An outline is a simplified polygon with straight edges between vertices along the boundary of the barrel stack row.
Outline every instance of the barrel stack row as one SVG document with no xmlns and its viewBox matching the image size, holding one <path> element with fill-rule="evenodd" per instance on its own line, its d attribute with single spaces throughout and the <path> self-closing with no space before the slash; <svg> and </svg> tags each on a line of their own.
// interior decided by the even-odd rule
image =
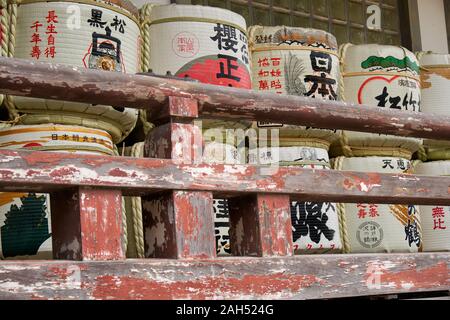
<svg viewBox="0 0 450 320">
<path fill-rule="evenodd" d="M 200 6 L 176 5 L 144 5 L 139 11 L 126 0 L 65 2 L 36 0 L 7 6 L 7 10 L 0 10 L 2 25 L 0 37 L 2 55 L 118 72 L 151 72 L 155 75 L 170 75 L 203 83 L 328 100 L 339 100 L 370 106 L 409 111 L 438 112 L 449 115 L 444 86 L 448 86 L 450 65 L 448 55 L 419 54 L 420 63 L 414 54 L 401 47 L 374 45 L 338 45 L 335 36 L 321 30 L 292 27 L 247 26 L 242 16 L 224 9 Z M 325 170 L 333 169 L 394 173 L 412 173 L 442 175 L 449 173 L 450 144 L 409 138 L 287 125 L 263 122 L 205 120 L 201 123 L 204 143 L 203 161 L 213 163 L 248 163 L 264 165 L 273 170 L 282 165 Z M 346 204 L 294 201 L 291 207 L 295 253 L 374 252 L 407 252 L 449 250 L 450 245 L 445 220 L 449 213 L 448 208 L 417 207 L 412 205 Z M 0 134 L 0 147 L 58 151 L 115 154 L 115 145 L 128 138 L 120 154 L 137 157 L 143 156 L 143 142 L 132 145 L 136 130 L 149 131 L 151 127 L 144 114 L 128 108 L 6 96 L 3 100 L 8 116 L 2 124 L 5 128 Z M 46 195 L 22 194 L 3 194 L 0 214 L 1 254 L 5 257 L 30 256 L 51 251 L 49 201 Z M 152 238 L 151 229 L 143 230 L 141 198 L 131 197 L 125 200 L 124 224 L 127 237 L 124 241 L 129 257 L 145 257 L 144 238 Z M 230 255 L 228 199 L 215 199 L 213 208 L 216 219 L 216 248 L 219 255 Z M 18 211 L 34 213 L 30 226 L 16 218 Z M 25 232 L 35 241 L 13 242 Z M 420 154 L 422 160 L 431 162 L 412 161 L 414 154 Z M 34 251 L 20 251 L 28 242 Z M 32 226 L 38 220 L 39 230 Z M 81 15 L 73 15 L 78 9 Z"/>
</svg>

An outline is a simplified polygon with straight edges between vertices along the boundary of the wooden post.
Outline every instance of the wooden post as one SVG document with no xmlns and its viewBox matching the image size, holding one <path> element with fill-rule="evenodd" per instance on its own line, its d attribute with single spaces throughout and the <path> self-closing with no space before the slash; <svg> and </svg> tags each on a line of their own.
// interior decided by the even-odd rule
<svg viewBox="0 0 450 320">
<path fill-rule="evenodd" d="M 281 195 L 257 194 L 249 196 L 230 199 L 230 234 L 232 254 L 236 256 L 257 256 L 261 257 L 276 256 L 293 256 L 293 246 L 292 229 L 290 211 L 290 196 Z"/>
<path fill-rule="evenodd" d="M 143 197 L 143 218 L 146 256 L 156 258 L 171 258 L 175 259 L 198 258 L 214 258 L 216 254 L 214 232 L 213 207 L 213 197 L 211 192 L 187 191 L 173 191 Z M 193 120 L 198 116 L 198 105 L 196 100 L 173 97 L 169 97 L 169 103 L 158 116 L 152 118 L 157 120 L 166 119 L 168 122 L 159 126 L 152 130 L 146 140 L 144 157 L 172 159 L 175 163 L 188 164 L 201 161 L 202 153 L 202 140 L 201 130 L 193 124 Z"/>
<path fill-rule="evenodd" d="M 122 196 L 121 191 L 111 190 L 93 189 L 81 187 L 75 189 L 58 191 L 50 194 L 51 203 L 53 254 L 55 259 L 68 260 L 121 260 L 126 258 L 123 250 L 121 241 L 122 225 Z"/>
</svg>

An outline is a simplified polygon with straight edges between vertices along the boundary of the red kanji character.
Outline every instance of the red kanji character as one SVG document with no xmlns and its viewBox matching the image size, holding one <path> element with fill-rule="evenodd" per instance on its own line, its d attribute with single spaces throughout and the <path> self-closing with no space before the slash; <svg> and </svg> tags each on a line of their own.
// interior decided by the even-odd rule
<svg viewBox="0 0 450 320">
<path fill-rule="evenodd" d="M 39 59 L 39 58 L 41 54 L 41 50 L 40 50 L 39 46 L 33 46 L 32 48 L 31 57 L 34 58 Z"/>
<path fill-rule="evenodd" d="M 38 22 L 40 21 L 35 21 L 31 26 L 30 28 L 33 29 L 34 27 L 36 33 L 37 32 L 38 32 L 39 27 L 44 26 L 40 23 Z"/>
<path fill-rule="evenodd" d="M 281 70 L 279 69 L 272 69 L 271 74 L 272 77 L 280 77 L 281 75 Z"/>
<path fill-rule="evenodd" d="M 269 75 L 269 71 L 265 71 L 261 69 L 258 73 L 258 76 L 261 77 L 267 77 Z"/>
<path fill-rule="evenodd" d="M 259 90 L 269 90 L 269 88 L 268 81 L 266 80 L 259 80 Z"/>
<path fill-rule="evenodd" d="M 258 61 L 259 67 L 268 67 L 269 65 L 268 58 L 265 58 L 261 59 L 261 57 Z"/>
<path fill-rule="evenodd" d="M 271 88 L 277 89 L 281 89 L 282 87 L 280 80 L 273 80 L 275 81 L 271 81 Z"/>
<path fill-rule="evenodd" d="M 331 244 L 331 246 L 330 246 L 332 250 L 335 249 L 335 244 Z"/>
<path fill-rule="evenodd" d="M 312 249 L 312 245 L 310 244 L 307 245 L 307 250 L 311 250 Z"/>
<path fill-rule="evenodd" d="M 54 58 L 56 53 L 55 48 L 54 46 L 50 46 L 52 47 L 47 47 L 45 51 L 45 54 L 47 58 L 52 57 L 50 58 Z"/>
<path fill-rule="evenodd" d="M 369 216 L 372 218 L 378 217 L 379 216 L 378 209 L 378 205 L 372 204 L 370 204 L 369 207 Z"/>
<path fill-rule="evenodd" d="M 445 216 L 445 212 L 443 207 L 436 207 L 432 209 L 432 217 L 435 218 L 444 218 Z"/>
<path fill-rule="evenodd" d="M 41 39 L 39 34 L 38 33 L 34 33 L 31 38 L 31 41 L 29 42 L 34 42 L 36 46 L 39 43 L 37 42 L 41 42 Z"/>
<path fill-rule="evenodd" d="M 49 24 L 47 27 L 46 35 L 47 34 L 57 34 L 56 29 L 55 31 L 56 27 L 56 26 L 52 24 Z"/>
<path fill-rule="evenodd" d="M 46 17 L 47 23 L 58 23 L 57 18 L 59 17 L 57 16 L 56 15 L 54 10 L 50 10 L 52 11 L 48 11 L 48 16 Z"/>
<path fill-rule="evenodd" d="M 358 212 L 358 217 L 359 219 L 363 219 L 365 218 L 367 214 L 366 209 L 366 205 L 361 204 L 357 204 Z"/>
<path fill-rule="evenodd" d="M 280 64 L 280 62 L 281 58 L 271 58 L 272 64 L 272 66 L 279 66 Z"/>
<path fill-rule="evenodd" d="M 53 46 L 55 43 L 55 38 L 54 36 L 50 34 L 47 39 L 48 40 L 47 42 L 49 43 L 46 43 L 50 46 Z"/>
<path fill-rule="evenodd" d="M 443 207 L 436 207 L 432 209 L 432 216 L 434 220 L 434 225 L 433 229 L 435 230 L 439 229 L 440 230 L 446 230 L 446 226 L 444 226 L 445 221 L 442 219 L 445 218 L 445 212 Z"/>
</svg>

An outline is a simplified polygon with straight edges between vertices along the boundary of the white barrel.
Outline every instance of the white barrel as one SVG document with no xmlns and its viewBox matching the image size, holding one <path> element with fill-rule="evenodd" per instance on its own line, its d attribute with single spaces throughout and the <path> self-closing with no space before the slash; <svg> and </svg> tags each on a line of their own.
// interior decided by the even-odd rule
<svg viewBox="0 0 450 320">
<path fill-rule="evenodd" d="M 281 26 L 270 27 L 266 26 L 251 26 L 249 30 L 249 39 L 252 62 L 253 89 L 258 91 L 300 96 L 330 100 L 339 100 L 339 82 L 340 74 L 338 48 L 336 38 L 331 34 L 321 30 Z M 290 137 L 308 139 L 321 139 L 334 141 L 337 137 L 332 130 L 321 130 L 303 127 L 265 122 L 256 122 L 253 127 L 262 128 L 280 128 L 280 138 Z"/>
<path fill-rule="evenodd" d="M 425 252 L 450 251 L 450 206 L 420 206 L 420 211 L 423 234 L 423 247 Z M 450 176 L 450 161 L 433 161 L 435 162 L 420 163 L 415 166 L 414 170 L 416 175 L 439 176 Z"/>
<path fill-rule="evenodd" d="M 431 113 L 446 116 L 450 116 L 450 93 L 448 89 L 450 86 L 450 54 L 440 54 L 429 52 L 424 53 L 419 53 L 418 56 L 420 62 L 421 68 L 422 96 L 422 101 L 421 108 L 423 113 Z M 440 156 L 434 152 L 429 153 L 429 160 L 439 160 L 450 159 L 450 141 L 423 140 L 426 147 L 437 149 L 447 149 L 447 158 Z"/>
<path fill-rule="evenodd" d="M 52 259 L 50 200 L 48 194 L 38 194 L 22 192 L 10 193 L 1 192 L 0 197 L 0 259 Z M 112 155 L 114 150 L 110 135 L 102 130 L 74 126 L 48 125 L 36 126 L 17 126 L 0 130 L 0 149 L 15 149 L 94 154 Z"/>
<path fill-rule="evenodd" d="M 401 47 L 371 44 L 365 45 L 356 45 L 346 44 L 340 47 L 342 64 L 341 68 L 343 80 L 345 102 L 383 108 L 385 110 L 406 110 L 416 112 L 420 112 L 421 99 L 419 69 L 419 64 L 414 54 L 406 49 Z M 421 143 L 420 139 L 356 132 L 344 131 L 344 144 L 350 148 L 349 155 L 355 156 L 386 155 L 393 155 L 398 154 L 408 158 L 417 151 Z"/>
<path fill-rule="evenodd" d="M 34 61 L 66 64 L 82 68 L 107 70 L 118 72 L 135 73 L 139 71 L 140 47 L 140 32 L 137 17 L 137 9 L 126 0 L 100 1 L 83 0 L 78 1 L 59 1 L 25 0 L 18 4 L 16 32 L 13 36 L 15 40 L 14 57 L 19 58 L 30 59 Z M 78 125 L 101 129 L 110 133 L 115 143 L 120 141 L 129 134 L 134 127 L 137 119 L 137 110 L 121 107 L 115 107 L 21 97 L 11 97 L 9 108 L 12 116 L 27 115 L 20 118 L 22 124 L 56 123 L 70 125 Z"/>
<path fill-rule="evenodd" d="M 152 7 L 148 20 L 150 24 L 149 31 L 149 67 L 155 74 L 164 75 L 168 72 L 180 78 L 188 77 L 204 83 L 250 89 L 251 83 L 246 25 L 245 19 L 240 15 L 225 9 L 194 5 L 164 5 Z M 249 123 L 245 122 L 203 121 L 203 127 L 248 127 Z"/>
<path fill-rule="evenodd" d="M 410 205 L 397 205 L 377 204 L 360 203 L 356 204 L 342 204 L 338 206 L 345 221 L 346 245 L 348 253 L 412 253 L 422 251 L 422 231 L 418 207 Z M 333 160 L 334 169 L 345 171 L 371 172 L 397 174 L 406 173 L 411 173 L 411 164 L 408 159 L 395 157 L 372 157 L 356 157 L 350 158 L 340 157 Z M 354 181 L 361 188 L 368 188 L 372 185 L 376 185 L 377 181 L 371 181 L 369 176 L 367 181 Z"/>
</svg>

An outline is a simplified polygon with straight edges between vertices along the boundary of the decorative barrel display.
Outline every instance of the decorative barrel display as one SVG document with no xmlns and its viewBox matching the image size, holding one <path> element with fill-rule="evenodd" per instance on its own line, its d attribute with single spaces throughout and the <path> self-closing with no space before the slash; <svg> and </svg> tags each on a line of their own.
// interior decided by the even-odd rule
<svg viewBox="0 0 450 320">
<path fill-rule="evenodd" d="M 302 96 L 330 100 L 339 100 L 339 82 L 340 74 L 338 50 L 336 38 L 327 32 L 320 30 L 278 26 L 274 27 L 260 26 L 251 26 L 249 30 L 249 39 L 252 64 L 253 89 L 265 92 Z M 280 128 L 280 139 L 295 137 L 297 142 L 301 139 L 310 140 L 318 139 L 335 140 L 336 136 L 330 134 L 331 130 L 323 130 L 287 125 L 262 122 L 258 122 L 253 127 L 262 128 Z"/>
<path fill-rule="evenodd" d="M 446 251 L 450 251 L 450 206 L 420 206 L 420 211 L 423 234 L 423 247 L 426 252 Z M 416 175 L 437 176 L 450 176 L 450 161 L 433 161 L 435 162 L 420 163 L 415 165 L 414 170 Z"/>
<path fill-rule="evenodd" d="M 421 100 L 419 69 L 419 64 L 414 54 L 402 47 L 375 45 L 377 44 L 363 45 L 356 45 L 346 44 L 340 47 L 342 66 L 342 71 L 345 101 L 357 104 L 382 108 L 386 110 L 399 110 L 420 112 Z M 412 138 L 344 131 L 343 136 L 344 156 L 383 156 L 388 154 L 403 157 L 410 159 L 412 154 L 418 150 L 421 144 L 421 140 Z"/>
<path fill-rule="evenodd" d="M 14 44 L 14 57 L 46 62 L 67 64 L 82 68 L 97 69 L 119 72 L 134 73 L 139 72 L 140 42 L 140 32 L 137 20 L 137 9 L 130 3 L 125 0 L 101 1 L 59 1 L 25 0 L 18 5 L 15 33 L 11 33 L 11 40 Z M 56 123 L 96 128 L 109 132 L 116 143 L 126 137 L 134 127 L 137 117 L 137 110 L 123 107 L 115 107 L 21 97 L 9 97 L 8 107 L 12 117 L 24 116 L 19 118 L 22 124 Z"/>
<path fill-rule="evenodd" d="M 345 226 L 344 246 L 347 253 L 404 253 L 422 251 L 422 229 L 418 207 L 410 205 L 396 205 L 360 203 L 356 204 L 339 204 L 339 210 Z M 337 170 L 398 174 L 411 173 L 411 164 L 408 159 L 395 157 L 375 157 L 355 157 L 351 158 L 339 157 L 333 160 L 333 167 Z M 378 177 L 369 175 L 367 181 L 363 180 L 358 183 L 358 187 L 364 191 L 378 184 Z"/>
<path fill-rule="evenodd" d="M 254 26 L 249 29 L 250 47 L 252 62 L 253 88 L 259 91 L 301 96 L 329 100 L 339 100 L 339 82 L 340 72 L 337 42 L 334 36 L 322 30 L 309 29 L 280 26 L 273 27 L 261 26 Z M 255 122 L 252 127 L 258 130 L 257 144 L 250 146 L 249 157 L 250 163 L 266 165 L 276 169 L 276 166 L 300 166 L 305 168 L 330 169 L 328 151 L 331 143 L 339 137 L 334 131 L 263 122 Z M 338 252 L 342 249 L 336 203 L 291 202 L 291 212 L 295 253 Z M 273 133 L 278 133 L 278 141 L 273 141 Z"/>
<path fill-rule="evenodd" d="M 52 259 L 50 202 L 48 194 L 23 193 L 18 192 L 14 193 L 0 193 L 0 259 Z M 113 146 L 110 135 L 106 131 L 74 126 L 65 126 L 48 124 L 37 126 L 16 126 L 0 130 L 0 149 L 17 149 L 92 154 L 113 155 Z"/>
<path fill-rule="evenodd" d="M 439 54 L 428 52 L 420 53 L 418 55 L 421 67 L 422 95 L 422 101 L 421 108 L 423 113 L 432 113 L 446 116 L 450 116 L 450 55 L 446 54 Z M 424 140 L 424 144 L 427 150 L 427 156 L 429 160 L 445 160 L 450 159 L 450 142 L 446 141 Z"/>
</svg>

